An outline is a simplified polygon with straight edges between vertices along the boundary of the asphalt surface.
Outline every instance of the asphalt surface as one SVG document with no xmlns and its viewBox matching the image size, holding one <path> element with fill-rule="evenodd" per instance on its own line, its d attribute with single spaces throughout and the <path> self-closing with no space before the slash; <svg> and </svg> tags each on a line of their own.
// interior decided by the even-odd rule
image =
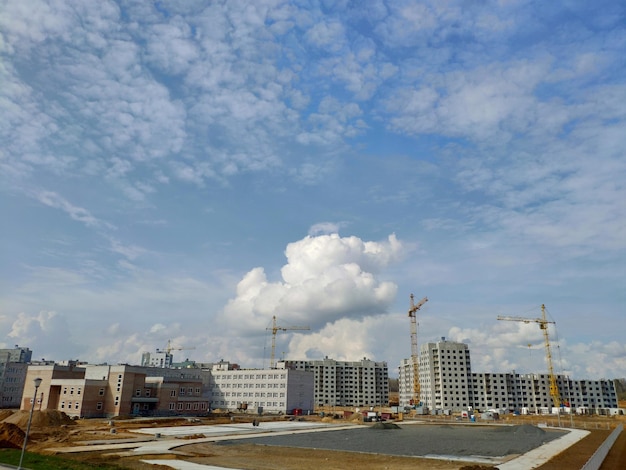
<svg viewBox="0 0 626 470">
<path fill-rule="evenodd" d="M 117 452 L 121 455 L 149 455 L 177 453 L 180 447 L 190 444 L 209 442 L 225 445 L 235 445 L 239 443 L 312 448 L 444 459 L 470 461 L 495 464 L 506 470 L 524 470 L 537 467 L 585 436 L 588 432 L 538 428 L 530 425 L 510 426 L 486 426 L 478 424 L 440 425 L 402 423 L 398 429 L 379 429 L 369 426 L 361 426 L 340 422 L 334 423 L 294 422 L 262 422 L 257 428 L 248 423 L 238 423 L 227 425 L 173 427 L 169 428 L 146 428 L 139 431 L 151 435 L 148 441 L 116 442 L 109 440 L 106 444 L 92 441 L 89 445 L 52 449 L 62 453 L 67 452 L 98 451 Z M 177 460 L 161 460 L 149 459 L 149 463 L 157 463 L 181 470 L 210 470 L 220 468 Z M 181 435 L 205 437 L 180 440 Z"/>
<path fill-rule="evenodd" d="M 523 454 L 567 433 L 559 430 L 545 430 L 531 425 L 511 426 L 448 425 L 402 425 L 397 428 L 382 428 L 362 426 L 352 429 L 290 435 L 251 437 L 245 440 L 245 444 L 253 444 L 349 451 L 401 456 L 455 458 L 471 458 L 468 460 L 490 462 L 495 458 L 498 462 L 508 455 Z M 221 440 L 218 445 L 234 445 L 242 441 Z"/>
</svg>

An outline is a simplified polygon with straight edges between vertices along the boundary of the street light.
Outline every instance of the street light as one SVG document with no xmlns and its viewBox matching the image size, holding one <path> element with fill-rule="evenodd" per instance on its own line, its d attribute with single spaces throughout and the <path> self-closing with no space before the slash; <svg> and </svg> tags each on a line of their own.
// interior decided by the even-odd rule
<svg viewBox="0 0 626 470">
<path fill-rule="evenodd" d="M 32 405 L 30 411 L 28 422 L 21 453 L 19 464 L 17 470 L 21 470 L 22 466 L 23 459 L 26 447 L 30 429 L 37 396 L 38 387 L 41 385 L 42 379 L 38 377 L 34 379 L 35 390 Z"/>
</svg>

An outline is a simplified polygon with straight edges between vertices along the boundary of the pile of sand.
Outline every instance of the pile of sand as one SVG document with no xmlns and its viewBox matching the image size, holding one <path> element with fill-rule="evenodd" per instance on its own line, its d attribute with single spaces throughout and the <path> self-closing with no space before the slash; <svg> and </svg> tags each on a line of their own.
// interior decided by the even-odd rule
<svg viewBox="0 0 626 470">
<path fill-rule="evenodd" d="M 19 449 L 22 447 L 25 435 L 25 432 L 20 429 L 17 425 L 10 423 L 0 423 L 0 448 L 14 448 Z"/>
<path fill-rule="evenodd" d="M 71 418 L 64 413 L 57 410 L 46 410 L 40 411 L 34 410 L 31 426 L 34 427 L 60 426 L 65 425 L 74 424 Z M 19 411 L 14 413 L 3 421 L 5 423 L 15 424 L 21 428 L 26 428 L 28 423 L 29 415 L 30 411 Z"/>
</svg>

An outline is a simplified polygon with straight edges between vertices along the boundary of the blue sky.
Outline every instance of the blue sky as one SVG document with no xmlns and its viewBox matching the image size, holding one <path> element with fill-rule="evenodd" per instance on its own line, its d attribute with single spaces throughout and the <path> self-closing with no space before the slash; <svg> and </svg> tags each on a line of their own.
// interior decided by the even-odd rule
<svg viewBox="0 0 626 470">
<path fill-rule="evenodd" d="M 392 376 L 401 359 L 410 356 L 409 294 L 430 299 L 419 313 L 419 342 L 448 338 L 470 343 L 474 371 L 546 371 L 538 325 L 496 321 L 498 314 L 538 318 L 542 302 L 553 321 L 555 370 L 580 378 L 609 378 L 626 376 L 625 310 L 626 306 L 626 6 L 618 1 L 374 1 L 84 2 L 4 0 L 0 9 L 0 167 L 1 265 L 0 346 L 29 346 L 37 358 L 139 363 L 142 352 L 173 344 L 190 351 L 176 351 L 176 359 L 229 360 L 247 367 L 268 366 L 271 340 L 266 329 L 276 314 L 280 326 L 310 325 L 310 330 L 278 333 L 276 357 L 388 361 Z"/>
</svg>

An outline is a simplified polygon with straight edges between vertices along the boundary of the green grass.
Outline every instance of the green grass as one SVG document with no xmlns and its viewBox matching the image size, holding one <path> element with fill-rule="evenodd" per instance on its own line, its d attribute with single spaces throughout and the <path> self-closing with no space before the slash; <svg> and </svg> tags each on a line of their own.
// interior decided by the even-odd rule
<svg viewBox="0 0 626 470">
<path fill-rule="evenodd" d="M 26 452 L 22 463 L 22 467 L 31 470 L 87 470 L 91 469 L 100 470 L 120 470 L 120 466 L 108 464 L 102 464 L 94 462 L 83 462 L 56 456 L 49 456 Z M 0 463 L 4 463 L 16 466 L 19 464 L 21 450 L 13 449 L 0 449 Z"/>
</svg>

